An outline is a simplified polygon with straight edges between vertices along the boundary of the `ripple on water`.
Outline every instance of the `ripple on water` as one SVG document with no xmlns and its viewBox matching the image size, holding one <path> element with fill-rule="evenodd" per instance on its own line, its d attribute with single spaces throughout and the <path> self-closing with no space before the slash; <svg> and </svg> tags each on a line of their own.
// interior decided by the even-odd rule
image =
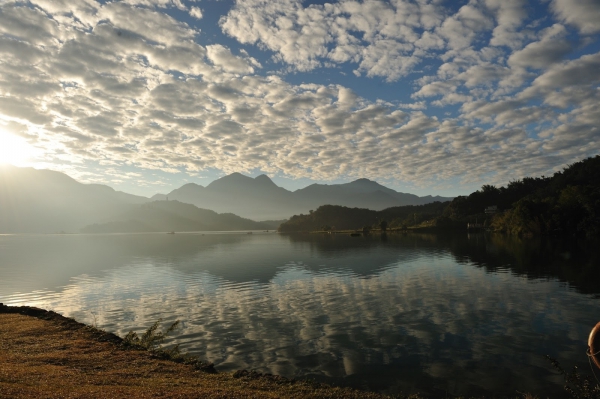
<svg viewBox="0 0 600 399">
<path fill-rule="evenodd" d="M 46 307 L 124 336 L 130 330 L 141 332 L 161 318 L 164 326 L 180 319 L 182 329 L 167 342 L 213 362 L 222 370 L 248 368 L 295 377 L 303 376 L 388 390 L 447 392 L 457 396 L 490 390 L 512 392 L 516 389 L 537 392 L 560 388 L 561 383 L 543 362 L 544 353 L 584 367 L 586 359 L 579 358 L 589 325 L 595 323 L 600 306 L 590 295 L 575 291 L 572 286 L 586 286 L 584 281 L 565 285 L 540 265 L 524 270 L 522 260 L 505 254 L 497 260 L 485 254 L 491 250 L 485 239 L 436 243 L 439 238 L 389 237 L 387 242 L 372 238 L 360 241 L 337 237 L 294 239 L 276 236 L 247 237 L 240 235 L 167 237 L 149 235 L 130 240 L 125 234 L 118 239 L 67 238 L 57 241 L 61 251 L 51 247 L 38 260 L 38 268 L 55 268 L 56 280 L 39 287 L 31 268 L 19 274 L 17 250 L 7 258 L 12 247 L 4 245 L 0 260 L 0 302 Z M 95 255 L 93 262 L 69 247 L 69 241 Z M 66 268 L 64 253 L 74 254 Z M 503 243 L 494 242 L 495 255 Z M 28 264 L 35 266 L 36 258 L 29 258 Z M 464 385 L 452 385 L 452 381 L 465 381 Z"/>
</svg>

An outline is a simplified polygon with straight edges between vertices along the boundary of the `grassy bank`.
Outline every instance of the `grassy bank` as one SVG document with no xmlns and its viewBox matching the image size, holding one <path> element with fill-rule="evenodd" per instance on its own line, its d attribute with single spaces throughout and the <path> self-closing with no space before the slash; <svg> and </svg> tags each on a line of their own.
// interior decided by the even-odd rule
<svg viewBox="0 0 600 399">
<path fill-rule="evenodd" d="M 249 372 L 223 373 L 208 373 L 200 370 L 192 364 L 177 363 L 149 351 L 128 349 L 121 337 L 77 322 L 53 312 L 29 307 L 9 307 L 0 305 L 0 398 L 213 398 L 383 398 L 387 396 L 344 388 L 336 388 L 316 383 L 289 380 L 280 377 Z"/>
</svg>

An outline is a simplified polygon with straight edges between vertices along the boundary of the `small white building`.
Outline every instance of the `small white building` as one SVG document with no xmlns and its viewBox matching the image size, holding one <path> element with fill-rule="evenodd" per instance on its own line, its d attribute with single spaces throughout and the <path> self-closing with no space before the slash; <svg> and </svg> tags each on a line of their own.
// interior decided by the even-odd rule
<svg viewBox="0 0 600 399">
<path fill-rule="evenodd" d="M 498 207 L 495 205 L 491 206 L 488 207 L 483 211 L 487 214 L 494 214 L 498 212 Z"/>
</svg>

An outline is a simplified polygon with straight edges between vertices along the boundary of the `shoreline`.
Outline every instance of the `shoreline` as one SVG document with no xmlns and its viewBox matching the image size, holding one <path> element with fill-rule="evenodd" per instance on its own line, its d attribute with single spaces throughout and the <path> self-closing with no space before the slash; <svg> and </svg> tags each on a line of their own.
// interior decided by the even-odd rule
<svg viewBox="0 0 600 399">
<path fill-rule="evenodd" d="M 377 399 L 425 399 L 419 393 L 406 395 L 398 394 L 392 396 L 348 387 L 338 387 L 312 381 L 289 379 L 281 376 L 245 370 L 238 370 L 234 372 L 217 372 L 213 366 L 199 361 L 186 362 L 164 356 L 167 351 L 136 348 L 127 345 L 127 339 L 61 315 L 53 311 L 27 306 L 10 306 L 0 303 L 0 398 L 54 398 L 58 397 L 81 398 L 278 398 Z M 509 398 L 538 399 L 533 394 L 520 393 Z M 483 396 L 467 396 L 474 399 L 483 399 Z"/>
<path fill-rule="evenodd" d="M 278 233 L 283 235 L 306 234 L 344 235 L 355 234 L 359 234 L 362 236 L 374 235 L 393 234 L 427 233 L 432 233 L 441 234 L 463 232 L 467 233 L 480 232 L 488 232 L 487 230 L 481 229 L 474 230 L 469 231 L 468 229 L 454 229 L 442 228 L 434 226 L 420 226 L 416 227 L 410 227 L 406 229 L 394 228 L 387 229 L 385 232 L 378 229 L 369 230 L 366 234 L 362 229 L 349 229 L 330 231 L 319 230 L 301 231 L 285 231 L 283 232 L 279 231 Z"/>
<path fill-rule="evenodd" d="M 112 333 L 101 330 L 48 310 L 25 306 L 7 306 L 0 303 L 0 398 L 74 397 L 79 398 L 147 398 L 151 397 L 180 398 L 361 398 L 373 399 L 390 398 L 385 395 L 348 388 L 333 387 L 325 384 L 289 379 L 279 376 L 238 369 L 235 373 L 215 372 L 210 366 L 203 371 L 191 364 L 164 358 L 160 352 L 127 348 L 124 339 Z"/>
</svg>

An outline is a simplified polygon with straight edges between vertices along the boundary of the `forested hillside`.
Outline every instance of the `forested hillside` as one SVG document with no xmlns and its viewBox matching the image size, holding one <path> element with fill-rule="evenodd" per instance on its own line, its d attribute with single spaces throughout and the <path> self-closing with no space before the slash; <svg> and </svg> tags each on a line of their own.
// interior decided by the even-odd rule
<svg viewBox="0 0 600 399">
<path fill-rule="evenodd" d="M 535 235 L 540 234 L 563 234 L 596 236 L 600 235 L 600 155 L 574 164 L 555 174 L 550 178 L 535 179 L 529 192 L 516 201 L 502 213 L 495 216 L 490 226 L 495 230 L 513 234 Z M 500 190 L 496 195 L 501 198 L 504 190 Z"/>
<path fill-rule="evenodd" d="M 285 232 L 335 229 L 339 230 L 383 228 L 401 229 L 415 227 L 464 230 L 469 222 L 495 231 L 518 235 L 584 235 L 595 236 L 600 235 L 600 156 L 595 156 L 568 166 L 562 171 L 556 173 L 551 177 L 528 177 L 511 182 L 505 187 L 486 185 L 468 196 L 460 196 L 449 202 L 437 202 L 425 205 L 393 207 L 380 211 L 334 206 L 323 206 L 307 215 L 295 215 L 288 222 L 281 225 L 280 231 Z M 486 208 L 495 208 L 486 212 Z"/>
<path fill-rule="evenodd" d="M 377 229 L 382 227 L 386 228 L 401 228 L 413 226 L 426 220 L 431 220 L 441 216 L 449 202 L 435 202 L 423 205 L 394 207 L 379 211 L 357 208 L 351 208 L 334 205 L 327 205 L 319 207 L 316 211 L 312 211 L 307 215 L 294 215 L 291 219 L 280 226 L 279 231 L 284 232 L 302 231 L 331 230 Z"/>
</svg>

